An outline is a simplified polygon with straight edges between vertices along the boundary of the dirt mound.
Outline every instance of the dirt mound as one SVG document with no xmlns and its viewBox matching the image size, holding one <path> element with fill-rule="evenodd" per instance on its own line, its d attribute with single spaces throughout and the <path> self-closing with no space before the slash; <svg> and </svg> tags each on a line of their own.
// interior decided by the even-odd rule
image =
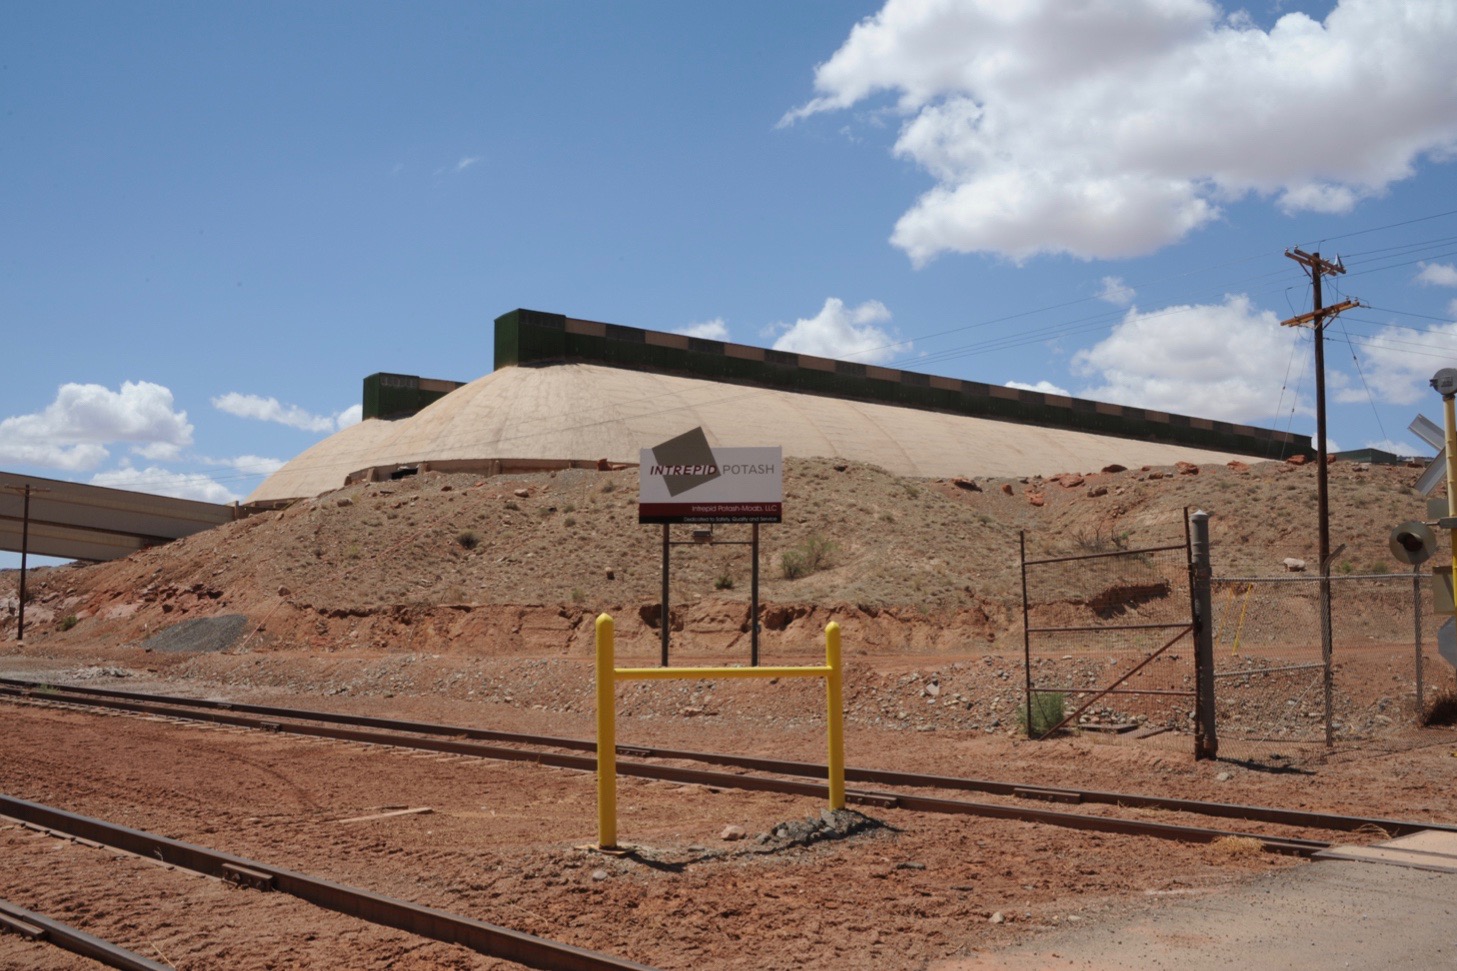
<svg viewBox="0 0 1457 971">
<path fill-rule="evenodd" d="M 37 570 L 30 580 L 27 641 L 168 647 L 151 639 L 184 619 L 246 617 L 236 649 L 440 651 L 468 642 L 472 652 L 574 654 L 588 649 L 592 615 L 611 611 L 628 651 L 656 640 L 660 616 L 661 530 L 636 521 L 636 469 L 603 472 L 580 470 L 489 478 L 443 474 L 349 487 L 110 563 Z M 1019 537 L 1024 534 L 1029 558 L 1182 543 L 1185 510 L 1210 511 L 1217 572 L 1231 575 L 1276 573 L 1287 556 L 1315 560 L 1314 469 L 1282 463 L 1243 466 L 1078 472 L 1046 479 L 910 480 L 871 466 L 828 460 L 790 460 L 786 462 L 784 524 L 762 527 L 761 597 L 765 643 L 802 644 L 829 619 L 841 620 L 850 642 L 877 653 L 958 653 L 1020 637 Z M 716 543 L 673 548 L 670 626 L 709 656 L 747 649 L 750 571 L 747 546 Z M 1332 543 L 1346 545 L 1337 572 L 1385 571 L 1393 565 L 1385 543 L 1391 525 L 1423 514 L 1412 468 L 1335 463 L 1331 466 Z M 1070 579 L 1069 609 L 1100 614 L 1121 608 L 1076 588 Z M 784 563 L 814 552 L 820 569 L 792 580 Z M 0 638 L 15 639 L 15 595 L 0 621 Z M 748 527 L 718 527 L 715 540 L 746 540 Z"/>
</svg>

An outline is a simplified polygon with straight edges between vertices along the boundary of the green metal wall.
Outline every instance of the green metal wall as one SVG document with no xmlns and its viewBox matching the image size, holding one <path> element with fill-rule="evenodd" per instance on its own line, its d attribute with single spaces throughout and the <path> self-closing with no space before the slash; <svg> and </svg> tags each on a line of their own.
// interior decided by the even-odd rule
<svg viewBox="0 0 1457 971">
<path fill-rule="evenodd" d="M 377 418 L 395 420 L 413 415 L 460 385 L 455 382 L 427 381 L 428 387 L 422 387 L 422 379 L 418 376 L 387 373 L 378 373 L 365 377 L 363 384 L 363 419 Z M 450 385 L 442 390 L 441 385 Z"/>
<path fill-rule="evenodd" d="M 957 380 L 958 390 L 931 387 L 931 375 L 895 370 L 896 381 L 867 376 L 865 364 L 835 361 L 833 372 L 800 366 L 798 354 L 755 348 L 759 361 L 726 354 L 723 342 L 690 338 L 686 349 L 647 342 L 649 331 L 633 327 L 575 321 L 559 314 L 517 309 L 495 319 L 495 367 L 574 362 L 675 374 L 811 394 L 831 396 L 1113 436 L 1190 445 L 1203 449 L 1231 452 L 1261 459 L 1282 459 L 1295 454 L 1315 455 L 1312 449 L 1294 434 L 1215 421 L 1212 428 L 1198 428 L 1188 416 L 1168 414 L 1167 421 L 1149 419 L 1144 409 L 1103 405 L 1084 399 L 1071 399 L 1070 407 L 1053 404 L 1040 392 L 1020 391 L 1015 398 L 994 396 L 990 385 Z M 605 328 L 605 336 L 581 332 Z"/>
</svg>

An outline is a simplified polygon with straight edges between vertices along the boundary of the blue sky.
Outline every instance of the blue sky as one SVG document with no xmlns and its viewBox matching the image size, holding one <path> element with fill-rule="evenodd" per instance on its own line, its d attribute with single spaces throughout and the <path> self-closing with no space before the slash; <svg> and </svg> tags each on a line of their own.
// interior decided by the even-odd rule
<svg viewBox="0 0 1457 971">
<path fill-rule="evenodd" d="M 1457 360 L 1457 74 L 1457 7 L 1446 0 L 1216 5 L 1198 0 L 1089 0 L 1085 3 L 912 0 L 859 3 L 56 3 L 0 4 L 0 305 L 10 365 L 0 389 L 0 469 L 225 501 L 245 497 L 270 469 L 356 417 L 362 377 L 381 370 L 468 381 L 490 371 L 492 319 L 515 306 L 780 347 L 1313 433 L 1311 338 L 1277 323 L 1311 308 L 1309 280 L 1282 252 L 1293 245 L 1344 258 L 1349 274 L 1326 283 L 1327 300 L 1362 299 L 1329 330 L 1330 436 L 1335 447 L 1427 451 L 1405 428 L 1418 410 L 1441 419 L 1428 377 Z"/>
</svg>

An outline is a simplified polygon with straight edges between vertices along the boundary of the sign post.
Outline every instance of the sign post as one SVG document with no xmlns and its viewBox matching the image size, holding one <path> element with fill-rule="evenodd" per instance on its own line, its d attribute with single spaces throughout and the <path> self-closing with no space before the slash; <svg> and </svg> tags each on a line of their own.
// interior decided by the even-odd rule
<svg viewBox="0 0 1457 971">
<path fill-rule="evenodd" d="M 759 524 L 782 522 L 782 449 L 778 447 L 714 447 L 709 444 L 701 426 L 650 449 L 640 450 L 639 481 L 639 523 L 662 524 L 662 599 L 660 615 L 661 666 L 669 666 L 670 596 L 669 578 L 671 547 L 676 544 L 670 537 L 670 526 L 676 523 L 707 525 L 744 523 L 752 526 L 751 635 L 751 666 L 758 666 Z M 714 541 L 711 529 L 695 532 L 694 544 Z"/>
</svg>

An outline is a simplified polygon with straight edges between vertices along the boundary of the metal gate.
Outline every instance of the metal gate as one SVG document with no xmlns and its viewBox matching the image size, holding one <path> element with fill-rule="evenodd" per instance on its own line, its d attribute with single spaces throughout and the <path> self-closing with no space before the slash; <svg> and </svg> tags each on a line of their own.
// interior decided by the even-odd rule
<svg viewBox="0 0 1457 971">
<path fill-rule="evenodd" d="M 1021 538 L 1026 694 L 1022 717 L 1029 738 L 1044 739 L 1068 727 L 1138 738 L 1170 732 L 1192 736 L 1196 755 L 1200 755 L 1196 714 L 1195 610 L 1188 512 L 1183 522 L 1183 542 L 1143 548 L 1122 548 L 1119 537 L 1073 538 L 1081 553 L 1028 560 L 1025 531 Z"/>
</svg>

